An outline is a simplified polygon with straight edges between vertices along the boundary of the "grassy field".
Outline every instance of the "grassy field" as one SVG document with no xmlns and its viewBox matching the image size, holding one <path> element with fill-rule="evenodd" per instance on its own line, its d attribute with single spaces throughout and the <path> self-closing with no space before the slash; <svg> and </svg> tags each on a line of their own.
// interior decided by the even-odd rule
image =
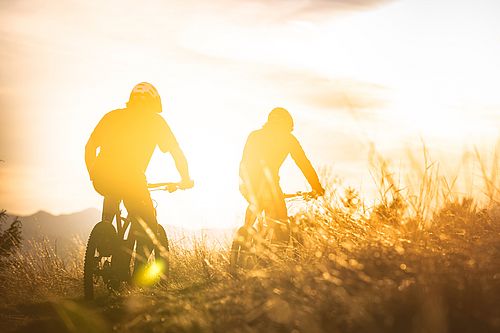
<svg viewBox="0 0 500 333">
<path fill-rule="evenodd" d="M 386 162 L 375 158 L 373 174 L 381 194 L 375 205 L 369 205 L 354 189 L 335 190 L 333 185 L 324 199 L 306 203 L 298 217 L 305 242 L 298 257 L 270 254 L 266 264 L 259 268 L 240 273 L 236 279 L 228 274 L 229 246 L 220 249 L 198 239 L 189 249 L 173 244 L 171 251 L 171 275 L 168 284 L 143 290 L 128 290 L 118 295 L 105 295 L 92 302 L 85 302 L 82 297 L 83 243 L 70 258 L 59 258 L 49 243 L 32 244 L 35 251 L 26 249 L 17 254 L 0 275 L 0 331 L 39 332 L 342 332 L 500 332 L 500 195 L 497 162 L 489 168 L 480 163 L 484 186 L 482 200 L 457 193 L 450 181 L 440 175 L 433 164 L 425 163 L 420 173 L 404 185 L 395 182 Z"/>
</svg>

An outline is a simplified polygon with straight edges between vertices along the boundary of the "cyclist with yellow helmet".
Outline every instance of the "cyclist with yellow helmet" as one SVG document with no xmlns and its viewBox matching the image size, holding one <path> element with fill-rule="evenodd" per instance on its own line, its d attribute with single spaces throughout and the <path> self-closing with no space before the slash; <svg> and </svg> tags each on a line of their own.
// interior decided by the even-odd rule
<svg viewBox="0 0 500 333">
<path fill-rule="evenodd" d="M 143 82 L 136 85 L 131 92 L 126 108 L 112 111 L 106 114 L 97 125 L 89 138 L 85 148 L 85 162 L 91 180 L 96 191 L 104 197 L 103 220 L 111 222 L 122 200 L 130 216 L 143 221 L 142 226 L 146 225 L 155 234 L 157 227 L 156 213 L 148 190 L 145 172 L 156 147 L 165 153 L 169 152 L 172 156 L 182 180 L 180 184 L 182 188 L 191 188 L 194 184 L 190 177 L 186 158 L 168 124 L 161 115 L 162 107 L 160 96 L 154 86 L 147 82 Z M 135 273 L 143 267 L 153 248 L 152 240 L 147 235 L 145 228 L 139 227 L 137 238 L 137 251 Z"/>
</svg>

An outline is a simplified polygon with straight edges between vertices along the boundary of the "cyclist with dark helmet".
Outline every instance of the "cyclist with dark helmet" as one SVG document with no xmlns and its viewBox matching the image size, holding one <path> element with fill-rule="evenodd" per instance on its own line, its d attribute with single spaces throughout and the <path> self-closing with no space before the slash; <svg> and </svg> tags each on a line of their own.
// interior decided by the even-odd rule
<svg viewBox="0 0 500 333">
<path fill-rule="evenodd" d="M 169 126 L 161 115 L 162 107 L 160 96 L 154 86 L 147 82 L 143 82 L 136 85 L 131 92 L 129 100 L 124 109 L 117 109 L 106 114 L 97 125 L 89 138 L 85 148 L 85 162 L 91 180 L 96 191 L 104 197 L 103 220 L 111 222 L 122 200 L 130 216 L 140 221 L 139 225 L 148 227 L 139 227 L 137 238 L 137 252 L 134 272 L 140 272 L 153 248 L 153 242 L 147 235 L 148 228 L 155 233 L 157 228 L 156 213 L 148 190 L 145 172 L 154 151 L 157 145 L 162 152 L 171 154 L 181 178 L 181 188 L 191 188 L 194 184 L 190 177 L 186 158 Z"/>
<path fill-rule="evenodd" d="M 258 214 L 264 211 L 267 219 L 277 222 L 281 225 L 285 225 L 288 218 L 284 195 L 279 183 L 279 169 L 289 154 L 302 172 L 317 195 L 321 196 L 325 192 L 320 182 L 316 172 L 296 137 L 292 133 L 294 126 L 293 118 L 285 108 L 275 108 L 269 113 L 267 123 L 260 129 L 250 133 L 245 145 L 239 171 L 240 177 L 240 191 L 249 204 L 245 216 L 245 227 L 239 230 L 243 233 L 252 226 Z M 277 240 L 287 241 L 288 236 L 282 228 L 274 228 Z"/>
</svg>

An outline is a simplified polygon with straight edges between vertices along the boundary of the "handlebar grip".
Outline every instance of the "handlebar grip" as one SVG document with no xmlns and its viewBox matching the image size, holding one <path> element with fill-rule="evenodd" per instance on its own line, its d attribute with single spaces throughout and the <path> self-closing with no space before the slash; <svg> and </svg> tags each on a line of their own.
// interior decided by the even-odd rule
<svg viewBox="0 0 500 333">
<path fill-rule="evenodd" d="M 150 190 L 158 190 L 167 191 L 171 193 L 179 189 L 179 183 L 167 182 L 169 183 L 155 183 L 149 184 L 147 185 Z"/>
<path fill-rule="evenodd" d="M 301 197 L 305 199 L 311 198 L 315 198 L 317 197 L 317 193 L 315 191 L 305 192 L 300 191 L 293 194 L 284 194 L 284 198 L 287 199 L 299 197 Z"/>
</svg>

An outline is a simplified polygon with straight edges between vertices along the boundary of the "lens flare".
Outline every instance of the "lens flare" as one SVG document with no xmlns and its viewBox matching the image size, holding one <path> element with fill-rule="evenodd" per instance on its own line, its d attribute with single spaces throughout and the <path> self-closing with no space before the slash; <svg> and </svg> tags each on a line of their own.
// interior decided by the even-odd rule
<svg viewBox="0 0 500 333">
<path fill-rule="evenodd" d="M 151 263 L 141 272 L 137 273 L 136 283 L 140 286 L 150 286 L 158 282 L 162 275 L 164 271 L 164 264 L 156 261 Z"/>
</svg>

